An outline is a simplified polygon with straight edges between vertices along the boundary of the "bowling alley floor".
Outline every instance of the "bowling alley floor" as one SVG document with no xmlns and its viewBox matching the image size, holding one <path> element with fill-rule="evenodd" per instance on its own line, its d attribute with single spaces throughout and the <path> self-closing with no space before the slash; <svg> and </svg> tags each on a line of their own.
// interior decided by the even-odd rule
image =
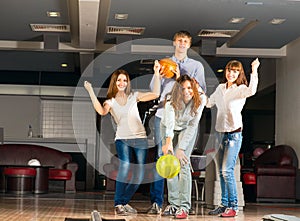
<svg viewBox="0 0 300 221">
<path fill-rule="evenodd" d="M 150 204 L 149 197 L 140 193 L 136 193 L 130 204 L 140 212 L 134 216 L 118 216 L 114 214 L 113 199 L 114 194 L 97 191 L 95 192 L 78 192 L 74 194 L 54 193 L 25 195 L 21 196 L 9 194 L 0 194 L 0 221 L 9 221 L 13 220 L 20 221 L 63 221 L 67 218 L 80 219 L 87 220 L 91 219 L 91 212 L 95 210 L 99 212 L 102 218 L 110 219 L 124 219 L 127 221 L 162 221 L 173 220 L 173 217 L 165 217 L 158 215 L 147 215 L 146 211 Z M 198 220 L 213 221 L 218 220 L 235 221 L 256 221 L 263 220 L 263 217 L 270 214 L 284 214 L 290 216 L 295 216 L 300 219 L 300 203 L 290 204 L 286 204 L 282 203 L 278 204 L 274 203 L 246 203 L 244 210 L 239 212 L 238 216 L 233 218 L 223 218 L 216 216 L 207 216 L 208 210 L 203 202 L 197 202 L 193 201 L 193 206 L 196 212 L 196 215 L 190 215 L 187 220 L 193 221 Z"/>
</svg>

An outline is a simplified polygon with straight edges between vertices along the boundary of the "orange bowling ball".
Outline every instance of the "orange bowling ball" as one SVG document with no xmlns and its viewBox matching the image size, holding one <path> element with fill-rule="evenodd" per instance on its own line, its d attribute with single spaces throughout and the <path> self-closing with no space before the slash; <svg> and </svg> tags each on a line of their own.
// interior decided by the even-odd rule
<svg viewBox="0 0 300 221">
<path fill-rule="evenodd" d="M 163 58 L 165 59 L 161 59 L 159 62 L 161 66 L 161 70 L 163 70 L 162 74 L 164 74 L 164 77 L 167 78 L 172 78 L 174 76 L 174 72 L 172 71 L 176 71 L 177 65 L 177 63 L 172 60 L 168 58 Z"/>
</svg>

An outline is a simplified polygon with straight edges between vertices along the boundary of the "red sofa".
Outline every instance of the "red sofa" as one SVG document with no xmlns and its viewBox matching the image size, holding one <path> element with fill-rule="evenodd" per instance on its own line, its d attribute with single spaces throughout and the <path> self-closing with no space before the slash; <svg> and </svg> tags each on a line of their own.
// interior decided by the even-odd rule
<svg viewBox="0 0 300 221">
<path fill-rule="evenodd" d="M 257 183 L 256 184 L 256 201 L 259 202 L 263 201 L 274 202 L 296 202 L 296 177 L 298 166 L 298 159 L 296 154 L 292 147 L 285 145 L 279 145 L 266 150 L 255 161 L 255 171 Z"/>
<path fill-rule="evenodd" d="M 64 181 L 64 191 L 67 193 L 72 193 L 76 192 L 75 183 L 75 176 L 78 169 L 78 165 L 76 162 L 72 162 L 71 154 L 66 153 L 50 148 L 44 146 L 27 144 L 4 144 L 0 146 L 0 166 L 7 165 L 27 165 L 30 159 L 37 159 L 41 165 L 52 166 L 49 170 L 49 180 Z M 1 174 L 0 188 L 5 190 L 5 178 L 3 174 Z"/>
</svg>

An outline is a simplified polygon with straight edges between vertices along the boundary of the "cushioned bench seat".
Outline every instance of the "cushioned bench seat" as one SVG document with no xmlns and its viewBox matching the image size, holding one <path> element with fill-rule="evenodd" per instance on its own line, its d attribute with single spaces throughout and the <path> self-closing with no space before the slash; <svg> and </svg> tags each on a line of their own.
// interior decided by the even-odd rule
<svg viewBox="0 0 300 221">
<path fill-rule="evenodd" d="M 48 179 L 57 181 L 64 182 L 64 191 L 67 193 L 72 193 L 76 192 L 75 183 L 76 172 L 78 169 L 78 164 L 72 161 L 71 155 L 67 153 L 54 149 L 43 146 L 38 145 L 26 144 L 4 144 L 0 146 L 0 165 L 4 166 L 7 165 L 16 165 L 16 167 L 19 165 L 25 166 L 28 165 L 28 162 L 34 159 L 40 162 L 40 165 L 45 166 L 49 166 L 49 175 Z M 5 185 L 5 177 L 2 172 L 0 179 L 0 190 L 4 191 L 3 190 Z"/>
<path fill-rule="evenodd" d="M 34 179 L 36 175 L 36 170 L 33 168 L 28 168 L 24 167 L 20 168 L 16 167 L 7 167 L 6 169 L 5 167 L 3 172 L 6 178 L 6 192 L 10 193 L 23 194 L 32 193 L 34 188 Z"/>
<path fill-rule="evenodd" d="M 70 180 L 72 177 L 72 172 L 70 170 L 62 169 L 50 169 L 49 172 L 49 180 Z"/>
</svg>

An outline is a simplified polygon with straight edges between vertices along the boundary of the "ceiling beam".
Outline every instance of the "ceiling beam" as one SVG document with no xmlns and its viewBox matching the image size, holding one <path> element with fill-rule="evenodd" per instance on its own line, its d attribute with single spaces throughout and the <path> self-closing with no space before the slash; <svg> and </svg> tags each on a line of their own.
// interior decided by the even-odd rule
<svg viewBox="0 0 300 221">
<path fill-rule="evenodd" d="M 260 22 L 258 20 L 254 20 L 252 21 L 251 21 L 245 26 L 236 34 L 227 41 L 227 46 L 230 47 L 231 47 L 243 37 Z"/>
<path fill-rule="evenodd" d="M 0 50 L 11 50 L 32 51 L 45 51 L 44 48 L 44 42 L 30 41 L 10 41 L 0 40 Z M 67 43 L 59 42 L 57 52 L 91 52 L 100 53 L 111 48 L 116 45 L 112 44 L 98 44 L 96 49 L 84 48 L 80 48 L 77 46 L 71 43 Z"/>
<path fill-rule="evenodd" d="M 110 8 L 111 4 L 111 0 L 101 0 L 100 5 L 100 10 L 98 18 L 97 40 L 96 38 L 97 46 L 98 49 L 100 47 L 98 46 L 104 43 L 104 38 L 106 31 L 107 24 L 109 16 Z"/>
<path fill-rule="evenodd" d="M 79 2 L 74 0 L 68 0 L 68 10 L 70 22 L 71 37 L 71 41 L 72 45 L 77 46 L 78 48 L 79 44 Z"/>
<path fill-rule="evenodd" d="M 224 57 L 227 56 L 244 56 L 253 57 L 257 56 L 261 57 L 278 58 L 286 56 L 286 46 L 279 49 L 275 49 L 255 48 L 254 49 L 248 48 L 228 48 L 225 42 L 221 47 L 216 47 L 216 56 Z M 20 41 L 0 41 L 0 50 L 10 50 L 33 51 L 44 51 L 44 42 Z M 76 47 L 70 43 L 61 43 L 60 41 L 59 45 L 58 52 L 87 52 L 100 53 L 108 50 L 114 52 L 116 49 L 116 45 L 112 44 L 98 44 L 96 49 L 80 48 Z M 161 54 L 168 53 L 173 54 L 174 50 L 173 46 L 155 45 L 131 45 L 131 49 L 132 53 L 156 53 Z M 199 48 L 192 48 L 195 52 L 199 52 Z"/>
<path fill-rule="evenodd" d="M 226 43 L 220 47 L 218 47 L 216 52 L 216 56 L 224 57 L 226 56 L 231 57 L 229 56 L 234 56 L 239 57 L 237 56 L 244 57 L 257 57 L 272 58 L 276 58 L 285 57 L 286 55 L 286 46 L 281 47 L 283 48 L 278 49 L 274 49 L 254 48 L 231 48 L 227 47 Z"/>
<path fill-rule="evenodd" d="M 100 5 L 100 0 L 79 0 L 79 44 L 81 48 L 85 48 L 94 49 L 96 48 L 96 41 L 98 26 L 99 9 Z"/>
</svg>

